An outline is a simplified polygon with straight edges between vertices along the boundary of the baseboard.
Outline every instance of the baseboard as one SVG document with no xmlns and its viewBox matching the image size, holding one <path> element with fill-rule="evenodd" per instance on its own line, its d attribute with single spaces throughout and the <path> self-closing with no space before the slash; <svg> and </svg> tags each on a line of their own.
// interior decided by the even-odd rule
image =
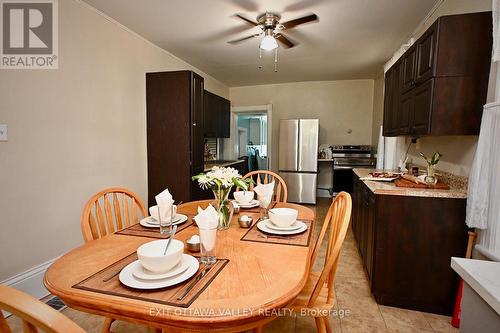
<svg viewBox="0 0 500 333">
<path fill-rule="evenodd" d="M 51 264 L 59 258 L 55 258 L 32 268 L 24 272 L 22 272 L 12 277 L 2 281 L 0 281 L 0 284 L 5 285 L 17 289 L 26 293 L 38 299 L 40 299 L 50 294 L 50 293 L 45 287 L 43 283 L 44 276 L 46 271 Z"/>
</svg>

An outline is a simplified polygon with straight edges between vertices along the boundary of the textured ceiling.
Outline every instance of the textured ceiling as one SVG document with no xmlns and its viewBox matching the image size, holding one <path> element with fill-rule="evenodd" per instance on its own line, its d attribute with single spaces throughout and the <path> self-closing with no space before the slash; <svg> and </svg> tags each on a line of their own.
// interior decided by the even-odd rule
<svg viewBox="0 0 500 333">
<path fill-rule="evenodd" d="M 436 0 L 255 0 L 149 0 L 145 1 L 129 0 L 83 0 L 157 45 L 197 67 L 229 86 L 240 86 L 299 81 L 374 78 L 392 54 L 409 36 L 435 4 Z M 319 22 L 306 24 L 283 33 L 300 45 L 291 49 L 279 48 L 278 73 L 274 72 L 273 53 L 264 53 L 262 61 L 258 55 L 259 37 L 237 45 L 229 45 L 227 41 L 260 31 L 233 17 L 236 12 L 253 19 L 266 10 L 281 14 L 282 22 L 311 13 L 319 15 Z"/>
</svg>

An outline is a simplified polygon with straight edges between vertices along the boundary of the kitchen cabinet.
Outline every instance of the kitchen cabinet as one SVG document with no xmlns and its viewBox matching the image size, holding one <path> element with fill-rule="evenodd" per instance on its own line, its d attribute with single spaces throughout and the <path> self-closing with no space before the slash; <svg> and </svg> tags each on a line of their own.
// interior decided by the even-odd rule
<svg viewBox="0 0 500 333">
<path fill-rule="evenodd" d="M 148 201 L 150 206 L 156 204 L 155 196 L 168 187 L 176 201 L 181 200 L 185 202 L 198 199 L 201 191 L 191 177 L 203 171 L 204 167 L 203 96 L 204 78 L 191 71 L 176 71 L 172 72 L 146 73 L 147 141 L 148 183 Z"/>
<path fill-rule="evenodd" d="M 204 116 L 205 120 L 204 127 L 204 136 L 208 138 L 230 138 L 230 101 L 224 98 L 205 90 L 204 93 Z"/>
<path fill-rule="evenodd" d="M 353 182 L 353 197 L 352 228 L 373 295 L 379 304 L 448 315 L 452 313 L 458 285 L 458 276 L 450 269 L 450 260 L 452 256 L 462 257 L 465 253 L 467 242 L 467 228 L 465 224 L 465 199 L 424 197 L 398 195 L 376 194 L 354 173 Z"/>
<path fill-rule="evenodd" d="M 492 27 L 491 12 L 441 16 L 401 57 L 386 73 L 384 103 L 384 136 L 409 135 L 413 136 L 436 135 L 478 135 L 483 108 L 486 102 L 491 56 L 492 40 L 491 31 Z"/>
</svg>

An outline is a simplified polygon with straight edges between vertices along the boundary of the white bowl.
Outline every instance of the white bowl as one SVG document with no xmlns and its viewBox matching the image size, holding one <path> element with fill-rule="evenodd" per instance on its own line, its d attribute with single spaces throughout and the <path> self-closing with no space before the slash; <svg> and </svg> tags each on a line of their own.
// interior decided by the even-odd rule
<svg viewBox="0 0 500 333">
<path fill-rule="evenodd" d="M 158 205 L 154 205 L 154 206 L 149 207 L 149 212 L 151 217 L 157 221 L 158 221 Z M 176 205 L 173 205 L 174 215 L 175 217 L 177 207 Z M 169 219 L 168 219 L 164 222 L 169 222 Z"/>
<path fill-rule="evenodd" d="M 298 215 L 298 211 L 294 209 L 288 208 L 274 208 L 269 210 L 269 217 L 271 222 L 278 227 L 286 228 L 287 227 L 291 226 L 296 220 Z"/>
<path fill-rule="evenodd" d="M 184 248 L 184 244 L 181 240 L 172 239 L 166 254 L 163 255 L 166 244 L 168 240 L 164 240 L 162 239 L 149 242 L 142 245 L 137 249 L 138 258 L 143 267 L 152 272 L 157 273 L 164 273 L 175 267 L 180 262 Z"/>
<path fill-rule="evenodd" d="M 254 198 L 254 192 L 252 191 L 235 191 L 233 194 L 234 197 L 238 204 L 245 205 L 250 203 Z"/>
</svg>

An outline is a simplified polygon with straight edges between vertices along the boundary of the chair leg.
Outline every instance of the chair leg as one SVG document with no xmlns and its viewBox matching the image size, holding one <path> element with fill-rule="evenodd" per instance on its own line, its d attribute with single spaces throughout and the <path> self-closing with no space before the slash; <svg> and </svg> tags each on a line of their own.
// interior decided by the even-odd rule
<svg viewBox="0 0 500 333">
<path fill-rule="evenodd" d="M 325 324 L 326 332 L 328 333 L 332 333 L 332 331 L 330 323 L 330 318 L 328 317 L 323 317 L 323 320 Z"/>
<path fill-rule="evenodd" d="M 315 317 L 315 320 L 317 329 L 317 333 L 327 333 L 325 323 L 322 317 Z"/>
<path fill-rule="evenodd" d="M 109 318 L 106 317 L 104 322 L 103 324 L 102 331 L 100 332 L 105 333 L 110 333 L 111 331 L 111 326 L 115 319 Z"/>
<path fill-rule="evenodd" d="M 261 326 L 254 328 L 252 331 L 252 333 L 262 333 L 263 331 L 263 326 Z"/>
</svg>

